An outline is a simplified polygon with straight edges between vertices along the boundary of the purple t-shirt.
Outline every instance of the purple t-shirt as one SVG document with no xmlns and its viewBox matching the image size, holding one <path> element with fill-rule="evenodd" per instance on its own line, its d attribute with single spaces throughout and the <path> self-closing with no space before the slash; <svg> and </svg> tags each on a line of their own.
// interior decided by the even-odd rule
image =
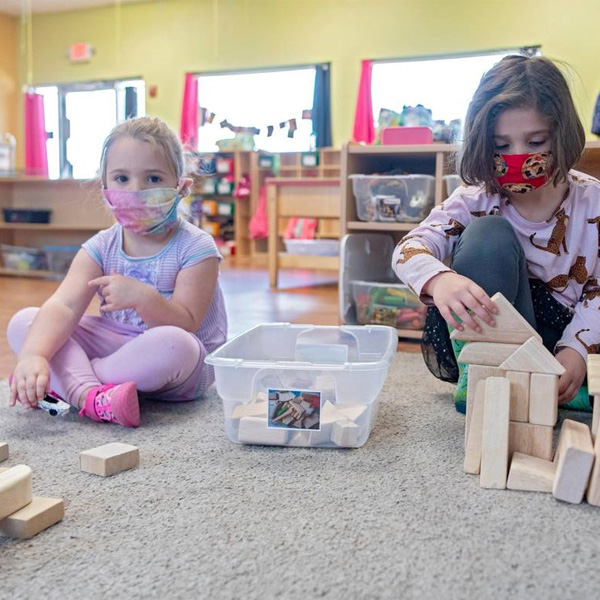
<svg viewBox="0 0 600 600">
<path fill-rule="evenodd" d="M 170 300 L 174 291 L 177 276 L 181 270 L 197 264 L 210 257 L 222 258 L 211 235 L 186 221 L 180 221 L 177 231 L 165 246 L 155 255 L 144 257 L 130 257 L 122 249 L 122 226 L 117 224 L 98 233 L 84 243 L 82 247 L 100 266 L 105 274 L 116 273 L 127 277 L 131 277 L 156 289 L 164 297 Z M 209 308 L 196 335 L 209 353 L 220 346 L 227 340 L 227 319 L 222 292 L 218 282 Z M 133 308 L 119 311 L 102 312 L 102 316 L 124 324 L 136 326 L 142 329 L 148 329 L 147 325 Z"/>
</svg>

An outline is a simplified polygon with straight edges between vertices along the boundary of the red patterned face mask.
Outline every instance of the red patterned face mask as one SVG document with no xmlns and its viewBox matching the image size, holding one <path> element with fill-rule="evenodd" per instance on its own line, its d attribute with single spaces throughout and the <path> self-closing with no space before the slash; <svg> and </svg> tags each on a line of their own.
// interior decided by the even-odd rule
<svg viewBox="0 0 600 600">
<path fill-rule="evenodd" d="M 515 193 L 526 193 L 545 185 L 549 180 L 548 164 L 551 152 L 545 152 L 541 153 L 515 154 L 494 154 L 495 175 L 501 187 L 510 192 Z"/>
</svg>

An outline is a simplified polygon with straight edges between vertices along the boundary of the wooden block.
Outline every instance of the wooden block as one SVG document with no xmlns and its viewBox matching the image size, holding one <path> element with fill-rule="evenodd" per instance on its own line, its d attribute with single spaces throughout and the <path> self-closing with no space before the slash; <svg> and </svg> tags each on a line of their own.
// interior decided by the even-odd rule
<svg viewBox="0 0 600 600">
<path fill-rule="evenodd" d="M 238 420 L 247 416 L 251 416 L 267 418 L 268 412 L 268 402 L 252 402 L 247 404 L 240 404 L 234 408 L 231 418 L 233 420 Z"/>
<path fill-rule="evenodd" d="M 470 342 L 464 346 L 458 358 L 458 362 L 465 364 L 475 364 L 485 366 L 498 366 L 519 348 L 518 344 L 483 342 Z"/>
<path fill-rule="evenodd" d="M 59 522 L 64 517 L 64 505 L 62 500 L 49 498 L 33 497 L 32 502 L 4 519 L 0 523 L 0 530 L 4 535 L 24 539 L 30 538 L 42 531 Z"/>
<path fill-rule="evenodd" d="M 528 423 L 514 422 L 510 422 L 509 427 L 509 455 L 516 452 L 546 460 L 552 460 L 553 456 L 553 428 L 545 426 L 535 425 Z"/>
<path fill-rule="evenodd" d="M 485 388 L 484 412 L 483 417 L 480 486 L 485 488 L 506 489 L 508 462 L 509 436 L 510 392 L 510 382 L 505 377 L 491 377 L 486 380 Z"/>
<path fill-rule="evenodd" d="M 558 415 L 558 387 L 559 379 L 557 375 L 544 374 L 538 373 L 532 373 L 531 377 L 529 411 L 529 422 L 533 424 L 553 427 L 556 424 Z"/>
<path fill-rule="evenodd" d="M 586 497 L 589 504 L 596 506 L 600 506 L 600 436 L 597 435 L 595 439 L 594 448 L 594 456 L 595 458 L 592 470 L 590 476 L 589 484 L 586 493 Z"/>
<path fill-rule="evenodd" d="M 9 447 L 8 443 L 0 443 L 0 462 L 1 462 L 9 458 Z"/>
<path fill-rule="evenodd" d="M 553 483 L 556 470 L 556 466 L 554 462 L 515 452 L 512 457 L 509 475 L 507 482 L 507 488 L 513 490 L 543 492 L 552 493 Z"/>
<path fill-rule="evenodd" d="M 367 411 L 367 405 L 361 404 L 356 405 L 346 404 L 337 404 L 336 407 L 338 411 L 351 421 L 358 422 L 363 416 Z"/>
<path fill-rule="evenodd" d="M 568 502 L 577 504 L 581 502 L 589 480 L 594 460 L 594 450 L 592 443 L 590 429 L 585 424 L 570 420 L 565 420 L 562 425 L 554 461 L 556 465 L 556 474 L 553 486 L 553 494 L 555 498 Z"/>
<path fill-rule="evenodd" d="M 473 365 L 469 365 L 468 370 L 467 393 L 467 400 L 465 426 L 465 450 L 467 443 L 470 425 L 472 410 L 477 384 L 480 380 L 484 380 L 490 377 L 502 377 L 505 375 L 505 371 L 495 367 Z"/>
<path fill-rule="evenodd" d="M 498 314 L 493 316 L 496 322 L 494 327 L 489 326 L 485 322 L 478 320 L 482 330 L 480 334 L 466 327 L 462 332 L 456 329 L 451 333 L 450 339 L 483 342 L 488 342 L 520 344 L 526 342 L 529 338 L 534 337 L 541 341 L 541 338 L 532 326 L 525 320 L 511 303 L 501 293 L 496 293 L 491 298 L 498 309 Z"/>
<path fill-rule="evenodd" d="M 532 337 L 527 341 L 507 359 L 499 367 L 506 370 L 534 373 L 541 373 L 558 375 L 562 375 L 566 370 L 543 345 L 537 338 Z"/>
<path fill-rule="evenodd" d="M 511 387 L 511 397 L 510 420 L 520 422 L 528 422 L 529 418 L 530 384 L 530 374 L 516 371 L 508 371 L 506 374 L 507 379 L 509 379 Z"/>
<path fill-rule="evenodd" d="M 328 401 L 327 401 L 321 406 L 320 419 L 320 430 L 314 430 L 309 432 L 309 442 L 311 446 L 315 446 L 325 444 L 329 444 L 331 440 L 333 423 L 338 420 L 343 420 L 347 418 L 345 415 L 338 410 L 338 406 Z"/>
<path fill-rule="evenodd" d="M 80 467 L 82 471 L 106 477 L 131 469 L 139 465 L 139 449 L 133 445 L 121 443 L 110 443 L 80 453 Z"/>
<path fill-rule="evenodd" d="M 600 354 L 588 354 L 587 367 L 588 389 L 590 394 L 593 395 L 600 394 Z"/>
<path fill-rule="evenodd" d="M 354 447 L 358 444 L 358 440 L 360 435 L 360 427 L 352 421 L 348 419 L 341 419 L 334 422 L 332 427 L 331 440 L 333 442 L 338 446 L 343 447 Z"/>
<path fill-rule="evenodd" d="M 266 445 L 285 445 L 289 439 L 290 430 L 283 428 L 269 428 L 268 423 L 266 418 L 252 417 L 244 417 L 240 420 L 238 436 L 238 441 L 243 444 Z"/>
<path fill-rule="evenodd" d="M 594 395 L 593 406 L 592 429 L 592 434 L 594 439 L 596 438 L 600 424 L 600 395 Z"/>
<path fill-rule="evenodd" d="M 470 424 L 465 452 L 465 458 L 463 467 L 464 473 L 476 474 L 480 474 L 482 435 L 484 402 L 485 396 L 485 380 L 480 380 L 477 384 L 472 410 Z"/>
<path fill-rule="evenodd" d="M 32 501 L 32 471 L 27 465 L 18 465 L 8 469 L 0 474 L 0 519 L 3 519 L 27 505 Z"/>
</svg>

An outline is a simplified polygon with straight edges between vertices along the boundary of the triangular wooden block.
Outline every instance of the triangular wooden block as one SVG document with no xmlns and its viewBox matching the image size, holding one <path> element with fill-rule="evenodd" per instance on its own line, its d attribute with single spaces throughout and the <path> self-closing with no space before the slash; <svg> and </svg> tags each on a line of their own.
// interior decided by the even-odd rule
<svg viewBox="0 0 600 600">
<path fill-rule="evenodd" d="M 462 332 L 456 329 L 451 333 L 451 339 L 459 340 L 483 342 L 493 342 L 519 344 L 526 342 L 529 338 L 534 337 L 541 341 L 541 337 L 535 330 L 520 314 L 515 308 L 502 294 L 498 292 L 492 296 L 492 300 L 498 309 L 498 314 L 494 316 L 496 324 L 493 328 L 480 320 L 477 320 L 483 330 L 479 333 L 469 328 L 465 328 Z"/>
<path fill-rule="evenodd" d="M 464 346 L 458 358 L 458 363 L 469 364 L 474 364 L 486 366 L 498 366 L 519 348 L 519 344 L 508 344 L 485 342 L 471 342 Z"/>
<path fill-rule="evenodd" d="M 537 339 L 532 337 L 528 340 L 499 366 L 502 369 L 513 371 L 562 375 L 566 370 L 543 345 Z"/>
</svg>

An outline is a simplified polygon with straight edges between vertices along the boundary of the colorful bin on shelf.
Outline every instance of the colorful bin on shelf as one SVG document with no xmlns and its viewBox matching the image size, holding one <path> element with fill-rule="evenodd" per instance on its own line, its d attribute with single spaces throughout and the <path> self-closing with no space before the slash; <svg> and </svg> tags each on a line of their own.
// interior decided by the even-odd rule
<svg viewBox="0 0 600 600">
<path fill-rule="evenodd" d="M 365 221 L 394 222 L 420 222 L 428 215 L 435 203 L 435 176 L 415 174 L 409 175 L 364 175 L 356 174 L 350 175 L 356 202 L 358 220 Z"/>
<path fill-rule="evenodd" d="M 50 223 L 51 214 L 51 210 L 18 209 L 10 209 L 6 208 L 3 209 L 4 221 L 7 223 L 19 223 L 42 224 L 46 224 Z"/>
<path fill-rule="evenodd" d="M 405 284 L 383 283 L 364 281 L 353 281 L 352 286 L 357 318 L 358 322 L 362 324 L 374 324 L 385 325 L 401 329 L 422 330 L 424 326 L 427 308 Z"/>
<path fill-rule="evenodd" d="M 365 443 L 371 431 L 377 412 L 379 395 L 396 351 L 397 333 L 394 328 L 379 326 L 350 326 L 334 327 L 276 323 L 258 325 L 226 343 L 207 357 L 205 362 L 214 366 L 217 390 L 223 402 L 226 434 L 231 442 L 243 444 L 312 447 L 359 447 Z"/>
<path fill-rule="evenodd" d="M 45 270 L 47 267 L 47 260 L 45 251 L 38 248 L 25 247 L 2 244 L 0 248 L 2 256 L 2 263 L 4 268 L 14 270 L 28 272 L 26 271 Z"/>
<path fill-rule="evenodd" d="M 64 274 L 68 271 L 75 256 L 81 247 L 82 246 L 56 246 L 46 245 L 44 248 L 47 257 L 48 269 L 56 273 Z"/>
</svg>

